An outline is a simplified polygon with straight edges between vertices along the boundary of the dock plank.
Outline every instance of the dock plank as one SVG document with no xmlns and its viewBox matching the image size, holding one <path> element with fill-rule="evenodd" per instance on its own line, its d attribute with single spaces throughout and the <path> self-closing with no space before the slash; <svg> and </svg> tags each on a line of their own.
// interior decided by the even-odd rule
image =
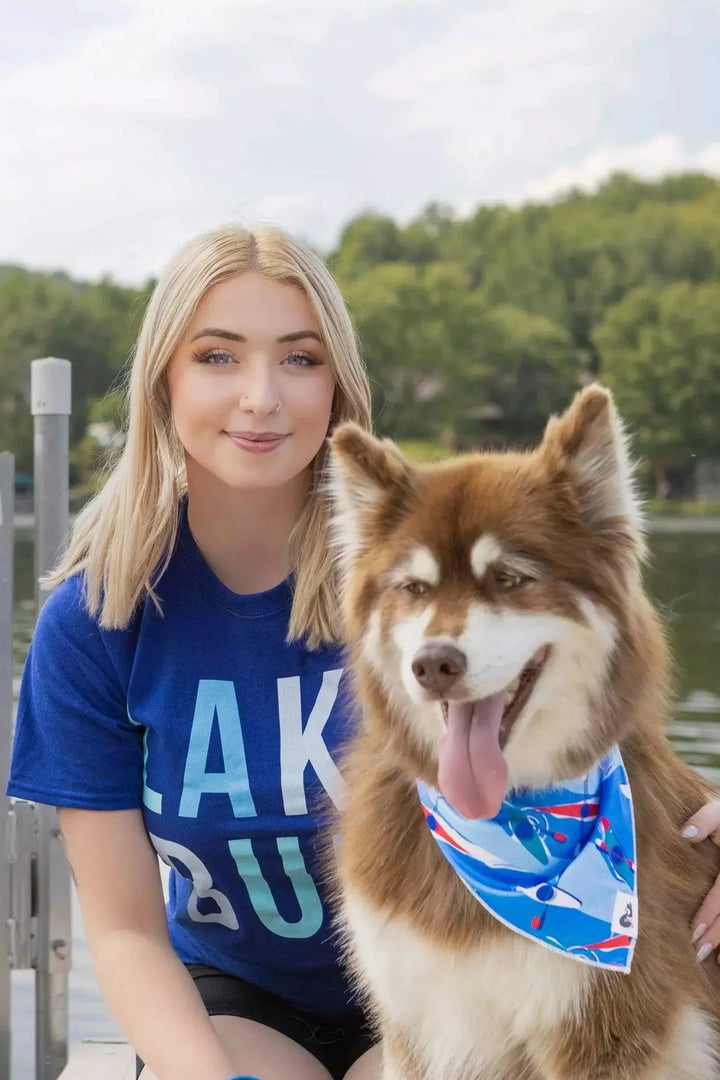
<svg viewBox="0 0 720 1080">
<path fill-rule="evenodd" d="M 68 1064 L 60 1075 L 59 1080 L 135 1080 L 134 1053 L 127 1043 L 112 1041 L 103 1042 L 95 1040 L 82 1043 L 71 1048 Z"/>
</svg>

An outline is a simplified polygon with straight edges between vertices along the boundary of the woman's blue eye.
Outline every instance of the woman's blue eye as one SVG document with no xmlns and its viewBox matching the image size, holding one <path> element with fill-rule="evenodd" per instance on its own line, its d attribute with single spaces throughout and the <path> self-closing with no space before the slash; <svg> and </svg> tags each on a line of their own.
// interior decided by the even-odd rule
<svg viewBox="0 0 720 1080">
<path fill-rule="evenodd" d="M 320 362 L 312 354 L 300 352 L 294 352 L 287 357 L 285 360 L 293 366 L 317 366 Z"/>
<path fill-rule="evenodd" d="M 199 350 L 193 354 L 193 360 L 198 363 L 204 364 L 223 365 L 234 362 L 234 356 L 225 350 L 214 349 L 208 350 Z"/>
<path fill-rule="evenodd" d="M 202 349 L 193 353 L 193 360 L 198 363 L 216 366 L 224 366 L 236 362 L 235 357 L 232 353 L 226 350 L 213 348 L 215 349 Z M 311 354 L 302 352 L 293 352 L 282 361 L 292 366 L 305 366 L 312 367 L 318 365 L 322 362 Z"/>
</svg>

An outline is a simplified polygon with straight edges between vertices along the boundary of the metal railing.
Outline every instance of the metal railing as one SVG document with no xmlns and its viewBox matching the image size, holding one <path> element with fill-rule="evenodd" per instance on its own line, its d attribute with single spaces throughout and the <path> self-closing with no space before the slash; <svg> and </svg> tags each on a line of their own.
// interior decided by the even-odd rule
<svg viewBox="0 0 720 1080">
<path fill-rule="evenodd" d="M 10 1080 L 11 1042 L 10 1019 L 10 970 L 28 968 L 35 970 L 35 1080 L 57 1080 L 68 1059 L 68 974 L 71 962 L 70 872 L 60 835 L 55 808 L 20 800 L 9 803 L 4 794 L 9 762 L 12 719 L 12 615 L 14 460 L 11 454 L 0 454 L 0 778 L 7 828 L 0 827 L 0 854 L 7 869 L 8 888 L 0 890 L 0 1079 Z M 34 361 L 31 366 L 31 403 L 34 422 L 35 564 L 36 581 L 53 566 L 67 537 L 69 521 L 68 498 L 68 437 L 70 408 L 71 364 L 66 360 L 50 358 Z M 40 610 L 49 592 L 38 585 L 36 589 L 36 612 Z"/>
<path fill-rule="evenodd" d="M 9 851 L 9 814 L 10 804 L 5 794 L 8 773 L 12 719 L 12 638 L 13 560 L 14 458 L 12 454 L 4 452 L 0 454 L 0 794 L 2 817 L 0 821 L 0 868 L 8 867 Z M 0 890 L 0 1078 L 10 1080 L 10 1031 L 10 953 L 11 949 L 10 889 L 3 886 Z"/>
</svg>

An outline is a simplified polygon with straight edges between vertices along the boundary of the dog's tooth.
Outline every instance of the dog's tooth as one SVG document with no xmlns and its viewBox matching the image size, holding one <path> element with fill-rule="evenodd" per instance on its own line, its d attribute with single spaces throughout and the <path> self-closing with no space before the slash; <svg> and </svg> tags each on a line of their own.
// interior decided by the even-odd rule
<svg viewBox="0 0 720 1080">
<path fill-rule="evenodd" d="M 517 677 L 507 688 L 507 693 L 514 695 L 517 691 L 519 687 L 520 683 L 520 677 Z"/>
</svg>

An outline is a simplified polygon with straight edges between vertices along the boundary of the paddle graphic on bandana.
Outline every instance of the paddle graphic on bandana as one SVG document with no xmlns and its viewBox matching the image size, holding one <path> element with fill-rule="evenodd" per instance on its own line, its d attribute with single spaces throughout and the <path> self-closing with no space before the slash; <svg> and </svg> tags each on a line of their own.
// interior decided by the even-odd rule
<svg viewBox="0 0 720 1080">
<path fill-rule="evenodd" d="M 614 747 L 587 775 L 556 788 L 535 792 L 516 791 L 504 799 L 495 818 L 467 820 L 435 789 L 418 781 L 420 803 L 437 845 L 467 887 L 491 914 L 513 931 L 581 961 L 622 972 L 630 971 L 638 924 L 634 820 L 631 791 L 619 748 Z"/>
</svg>

